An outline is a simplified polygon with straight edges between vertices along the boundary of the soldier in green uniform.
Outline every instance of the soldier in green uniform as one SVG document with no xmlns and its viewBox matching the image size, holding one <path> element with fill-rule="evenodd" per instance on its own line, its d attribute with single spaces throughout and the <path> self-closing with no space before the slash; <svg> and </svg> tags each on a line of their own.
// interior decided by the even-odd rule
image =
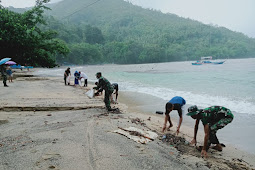
<svg viewBox="0 0 255 170">
<path fill-rule="evenodd" d="M 201 149 L 201 155 L 205 157 L 207 157 L 207 152 L 211 144 L 216 144 L 213 148 L 219 151 L 222 151 L 222 147 L 216 135 L 217 131 L 218 130 L 224 127 L 228 124 L 231 123 L 234 117 L 231 111 L 228 109 L 224 107 L 220 106 L 213 106 L 203 109 L 198 109 L 196 105 L 195 105 L 188 108 L 188 112 L 187 115 L 193 117 L 191 118 L 196 119 L 196 122 L 194 130 L 194 137 L 192 141 L 191 140 L 191 144 L 196 144 L 196 138 L 198 129 L 199 121 L 201 120 L 204 126 L 205 137 L 204 138 L 204 144 L 202 148 Z"/>
<path fill-rule="evenodd" d="M 4 87 L 8 87 L 7 83 L 5 82 L 7 82 L 7 78 L 6 65 L 2 64 L 1 66 L 0 64 L 0 68 L 3 80 Z"/>
<path fill-rule="evenodd" d="M 101 72 L 98 72 L 96 75 L 97 79 L 99 79 L 97 86 L 97 87 L 92 88 L 100 91 L 101 91 L 105 90 L 105 94 L 104 99 L 105 105 L 108 111 L 113 111 L 113 110 L 110 105 L 110 97 L 112 94 L 114 90 L 112 85 L 111 84 L 107 79 L 103 77 Z"/>
</svg>

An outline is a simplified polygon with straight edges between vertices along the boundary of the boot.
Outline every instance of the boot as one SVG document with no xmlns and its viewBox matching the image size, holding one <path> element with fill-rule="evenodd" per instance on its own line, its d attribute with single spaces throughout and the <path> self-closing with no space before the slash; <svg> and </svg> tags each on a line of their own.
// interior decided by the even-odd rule
<svg viewBox="0 0 255 170">
<path fill-rule="evenodd" d="M 212 148 L 214 149 L 221 152 L 222 151 L 222 147 L 221 144 L 217 144 L 213 147 Z"/>
</svg>

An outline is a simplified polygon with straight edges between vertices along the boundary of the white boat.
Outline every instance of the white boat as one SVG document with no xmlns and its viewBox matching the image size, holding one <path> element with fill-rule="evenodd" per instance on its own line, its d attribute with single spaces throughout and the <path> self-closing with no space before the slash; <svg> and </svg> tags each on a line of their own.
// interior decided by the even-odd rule
<svg viewBox="0 0 255 170">
<path fill-rule="evenodd" d="M 191 64 L 193 65 L 197 65 L 212 64 L 222 64 L 226 61 L 210 61 L 212 60 L 212 56 L 209 56 L 205 57 L 201 57 L 201 60 L 197 61 L 194 63 Z"/>
</svg>

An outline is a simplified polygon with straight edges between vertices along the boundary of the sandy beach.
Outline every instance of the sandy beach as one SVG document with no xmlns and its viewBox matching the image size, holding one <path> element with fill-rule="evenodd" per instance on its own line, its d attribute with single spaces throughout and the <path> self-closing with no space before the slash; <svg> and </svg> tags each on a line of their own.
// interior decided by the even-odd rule
<svg viewBox="0 0 255 170">
<path fill-rule="evenodd" d="M 193 133 L 193 129 L 182 124 L 180 135 L 175 136 L 175 128 L 162 134 L 161 132 L 164 116 L 155 114 L 151 115 L 146 114 L 151 107 L 162 110 L 162 106 L 153 104 L 158 98 L 150 98 L 145 105 L 141 101 L 146 99 L 146 94 L 137 95 L 133 100 L 134 93 L 119 91 L 119 103 L 111 106 L 120 108 L 120 112 L 107 112 L 104 107 L 103 96 L 98 96 L 92 99 L 89 98 L 84 94 L 94 86 L 89 83 L 89 87 L 71 86 L 65 86 L 63 78 L 57 77 L 39 77 L 33 76 L 33 71 L 14 72 L 15 76 L 13 83 L 8 83 L 8 88 L 0 86 L 0 126 L 1 130 L 0 137 L 0 169 L 6 170 L 13 169 L 75 169 L 79 170 L 90 169 L 202 169 L 254 169 L 255 165 L 255 156 L 229 145 L 224 148 L 223 152 L 219 152 L 212 149 L 209 150 L 207 159 L 202 158 L 194 146 L 191 146 L 187 143 L 192 140 Z M 112 132 L 120 128 L 135 127 L 139 129 L 151 131 L 158 134 L 158 138 L 146 144 L 140 144 L 122 135 Z M 201 132 L 198 136 L 200 144 L 204 138 Z M 173 117 L 174 125 L 177 125 L 178 117 Z M 166 139 L 162 140 L 162 135 L 167 135 Z"/>
</svg>

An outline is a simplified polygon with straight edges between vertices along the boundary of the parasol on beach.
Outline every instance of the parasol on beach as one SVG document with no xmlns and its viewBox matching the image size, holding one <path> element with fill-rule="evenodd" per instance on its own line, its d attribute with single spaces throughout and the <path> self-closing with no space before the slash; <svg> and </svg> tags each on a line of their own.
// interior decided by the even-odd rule
<svg viewBox="0 0 255 170">
<path fill-rule="evenodd" d="M 0 60 L 0 65 L 4 64 L 8 61 L 12 59 L 10 58 L 4 58 Z"/>
<path fill-rule="evenodd" d="M 8 61 L 4 64 L 12 65 L 16 65 L 17 63 L 13 61 Z"/>
</svg>

